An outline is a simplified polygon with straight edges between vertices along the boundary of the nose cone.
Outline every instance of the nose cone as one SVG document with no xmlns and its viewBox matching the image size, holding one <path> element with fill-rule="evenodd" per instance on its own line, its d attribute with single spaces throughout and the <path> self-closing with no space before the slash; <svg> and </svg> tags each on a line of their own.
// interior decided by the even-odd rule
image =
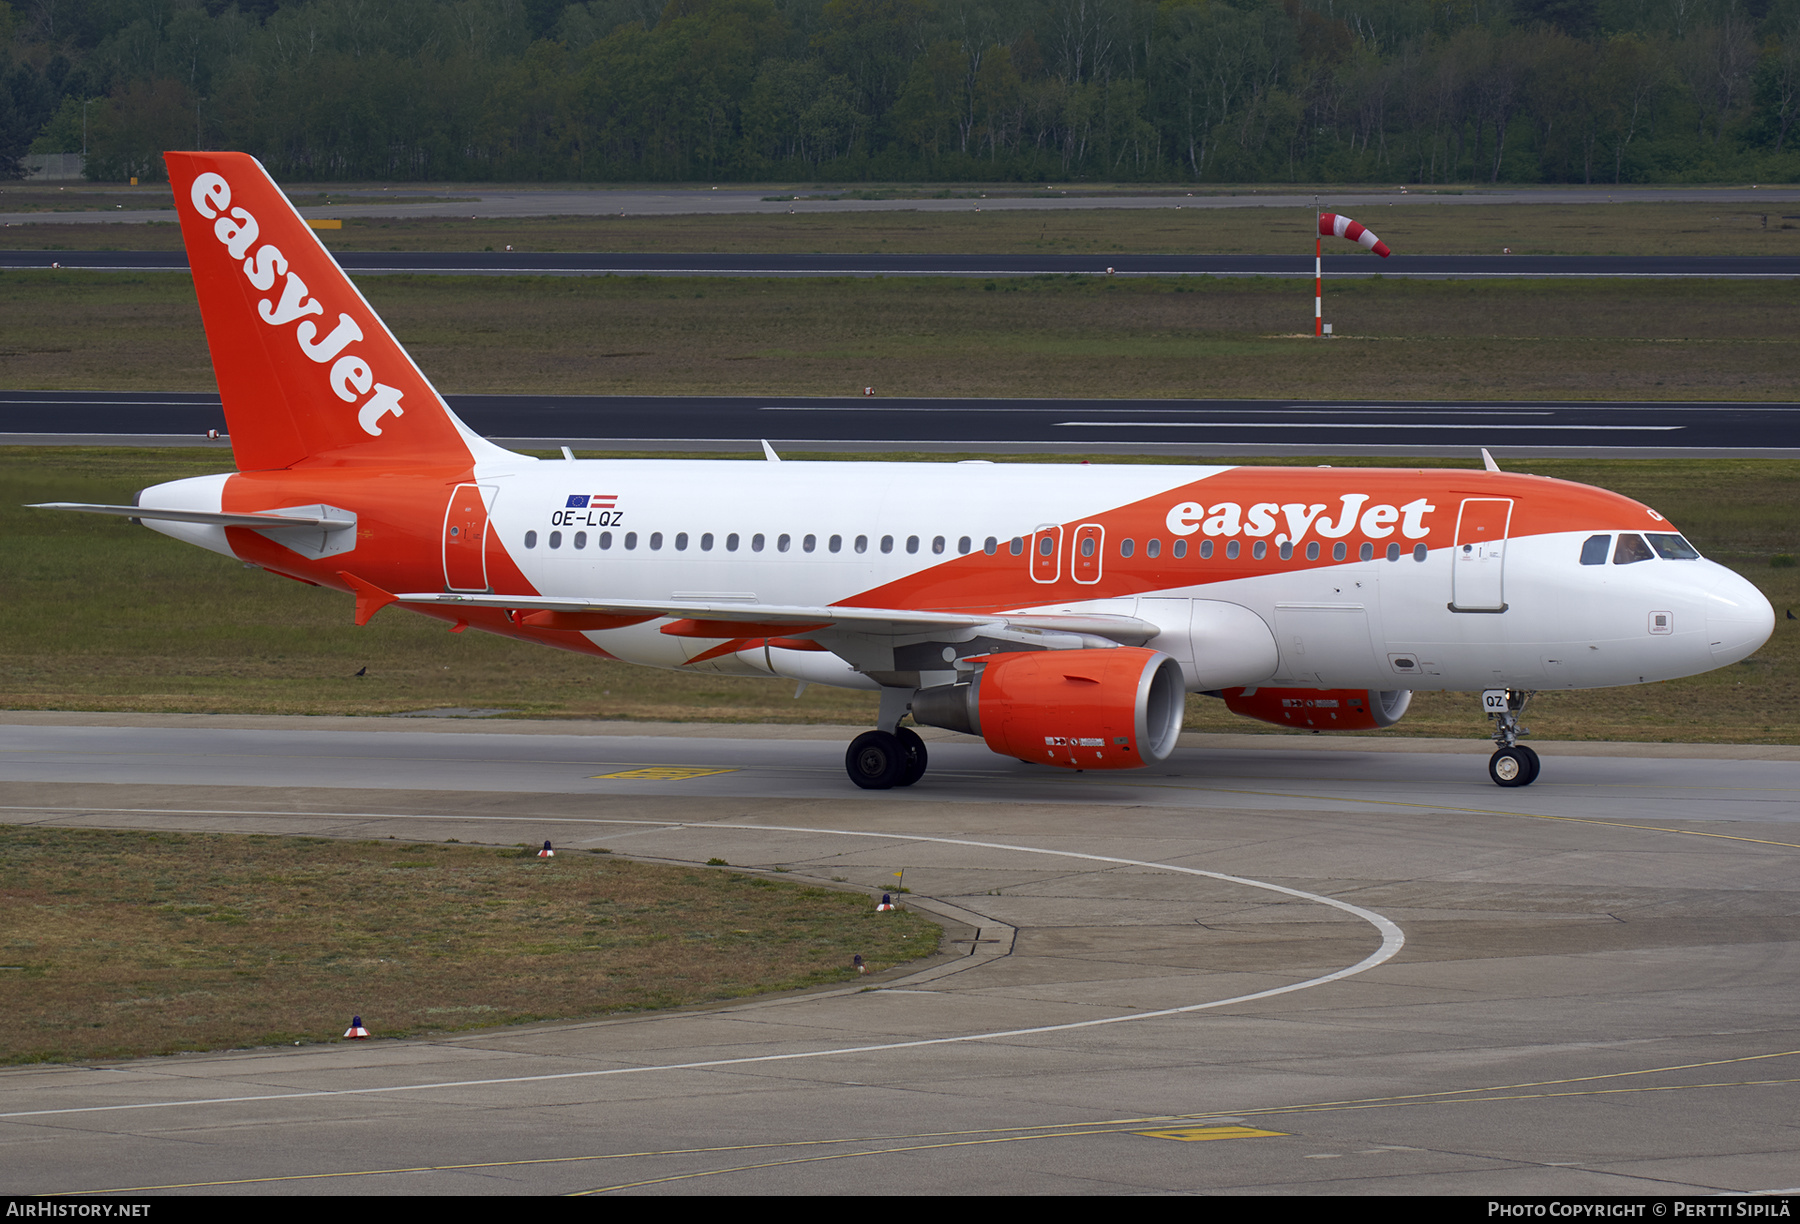
<svg viewBox="0 0 1800 1224">
<path fill-rule="evenodd" d="M 1707 637 L 1715 665 L 1721 666 L 1746 658 L 1765 643 L 1773 632 L 1775 617 L 1773 606 L 1753 584 L 1735 573 L 1715 564 L 1708 563 L 1711 571 L 1706 579 Z"/>
</svg>

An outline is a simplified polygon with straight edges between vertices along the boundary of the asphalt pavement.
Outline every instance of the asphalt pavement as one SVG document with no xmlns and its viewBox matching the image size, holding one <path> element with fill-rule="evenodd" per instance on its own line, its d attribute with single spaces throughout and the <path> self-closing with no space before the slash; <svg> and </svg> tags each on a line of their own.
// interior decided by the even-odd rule
<svg viewBox="0 0 1800 1224">
<path fill-rule="evenodd" d="M 1009 277 L 1061 275 L 1180 276 L 1312 278 L 1316 268 L 1313 256 L 1188 254 L 816 254 L 501 252 L 341 252 L 333 256 L 351 274 L 805 277 Z M 1385 259 L 1361 252 L 1324 257 L 1327 278 L 1382 277 L 1439 279 L 1676 278 L 1737 279 L 1792 279 L 1800 276 L 1800 256 L 1665 256 L 1395 255 Z M 177 251 L 94 251 L 0 250 L 0 269 L 61 269 L 97 271 L 188 271 L 185 253 Z"/>
<path fill-rule="evenodd" d="M 1800 453 L 1800 403 L 1688 402 L 1348 402 L 1241 400 L 920 399 L 685 396 L 448 396 L 452 408 L 477 432 L 511 447 L 635 451 L 756 449 L 763 438 L 781 449 L 848 452 L 1147 453 L 1181 456 L 1271 454 L 1387 454 L 1471 456 L 1484 446 L 1496 455 L 1757 455 Z M 205 444 L 208 430 L 227 431 L 218 396 L 191 394 L 0 391 L 0 444 Z"/>
</svg>

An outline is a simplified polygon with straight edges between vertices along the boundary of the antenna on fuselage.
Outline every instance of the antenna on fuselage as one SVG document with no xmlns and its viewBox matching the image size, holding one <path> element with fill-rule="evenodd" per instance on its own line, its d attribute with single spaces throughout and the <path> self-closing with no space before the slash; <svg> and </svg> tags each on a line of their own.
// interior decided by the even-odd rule
<svg viewBox="0 0 1800 1224">
<path fill-rule="evenodd" d="M 1480 448 L 1480 453 L 1484 463 L 1485 470 L 1492 472 L 1499 472 L 1502 470 L 1486 448 Z"/>
<path fill-rule="evenodd" d="M 767 460 L 773 462 L 781 462 L 780 456 L 775 451 L 767 440 L 761 440 L 762 449 Z"/>
</svg>

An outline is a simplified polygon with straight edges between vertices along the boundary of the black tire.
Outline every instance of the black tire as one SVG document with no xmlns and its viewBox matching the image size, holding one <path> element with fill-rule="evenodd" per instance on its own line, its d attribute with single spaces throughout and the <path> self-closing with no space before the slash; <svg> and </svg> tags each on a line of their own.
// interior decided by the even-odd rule
<svg viewBox="0 0 1800 1224">
<path fill-rule="evenodd" d="M 925 743 L 919 735 L 909 727 L 896 730 L 895 735 L 905 754 L 905 764 L 896 786 L 903 787 L 911 786 L 923 778 L 927 770 L 929 757 Z"/>
<path fill-rule="evenodd" d="M 1535 752 L 1522 746 L 1498 749 L 1489 760 L 1489 774 L 1494 783 L 1502 787 L 1522 787 L 1530 784 L 1537 775 L 1537 761 Z"/>
<path fill-rule="evenodd" d="M 1524 785 L 1532 785 L 1537 779 L 1541 769 L 1541 760 L 1534 750 L 1524 745 L 1516 745 L 1515 750 L 1523 754 L 1529 764 L 1529 775 Z"/>
<path fill-rule="evenodd" d="M 850 779 L 862 789 L 889 789 L 897 785 L 905 770 L 907 754 L 899 739 L 891 733 L 870 730 L 852 741 L 846 753 L 845 764 Z"/>
</svg>

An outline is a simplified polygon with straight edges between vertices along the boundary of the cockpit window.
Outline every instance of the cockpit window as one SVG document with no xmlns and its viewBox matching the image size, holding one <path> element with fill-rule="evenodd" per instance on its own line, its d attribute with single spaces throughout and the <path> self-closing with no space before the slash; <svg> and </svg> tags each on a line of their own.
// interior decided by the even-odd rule
<svg viewBox="0 0 1800 1224">
<path fill-rule="evenodd" d="M 1671 560 L 1682 560 L 1699 559 L 1700 555 L 1694 547 L 1681 535 L 1672 533 L 1647 533 L 1647 539 L 1660 557 Z"/>
<path fill-rule="evenodd" d="M 1602 534 L 1589 537 L 1583 544 L 1580 556 L 1580 563 L 1585 566 L 1600 566 L 1606 563 L 1611 543 L 1611 534 Z"/>
<path fill-rule="evenodd" d="M 1619 536 L 1612 560 L 1615 565 L 1624 565 L 1653 559 L 1654 555 L 1642 537 L 1633 533 L 1624 533 Z"/>
</svg>

